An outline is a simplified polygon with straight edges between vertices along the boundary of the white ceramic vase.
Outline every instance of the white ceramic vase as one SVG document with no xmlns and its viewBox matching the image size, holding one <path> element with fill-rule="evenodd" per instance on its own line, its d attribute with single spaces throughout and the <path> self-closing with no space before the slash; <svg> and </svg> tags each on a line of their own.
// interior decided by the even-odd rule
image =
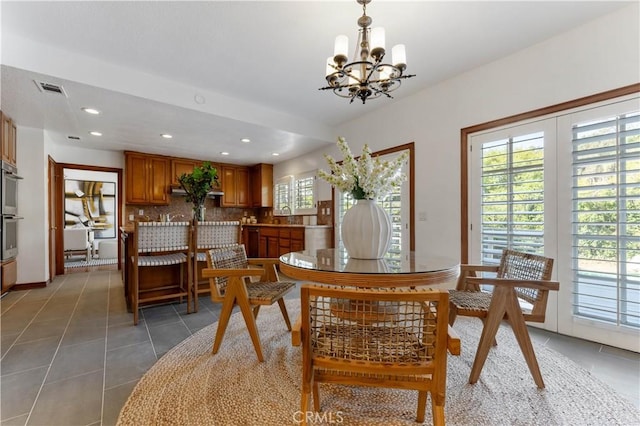
<svg viewBox="0 0 640 426">
<path fill-rule="evenodd" d="M 345 212 L 342 223 L 341 230 L 342 242 L 350 257 L 356 259 L 378 259 L 383 257 L 387 251 L 390 245 L 392 230 L 391 221 L 388 214 L 373 200 L 361 199 L 363 200 L 357 200 L 355 205 Z"/>
</svg>

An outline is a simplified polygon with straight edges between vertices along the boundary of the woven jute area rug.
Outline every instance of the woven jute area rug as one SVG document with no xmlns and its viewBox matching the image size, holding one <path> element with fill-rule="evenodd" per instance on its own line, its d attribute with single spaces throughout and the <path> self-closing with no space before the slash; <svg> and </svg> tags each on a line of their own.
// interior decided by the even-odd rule
<svg viewBox="0 0 640 426">
<path fill-rule="evenodd" d="M 265 359 L 264 363 L 258 362 L 242 317 L 238 314 L 233 315 L 218 354 L 212 356 L 211 349 L 217 324 L 206 327 L 174 348 L 159 360 L 140 380 L 120 413 L 117 425 L 295 425 L 300 418 L 301 349 L 293 346 L 277 305 L 262 309 L 257 321 Z M 497 337 L 498 345 L 492 349 L 478 382 L 473 385 L 468 384 L 468 377 L 481 329 L 481 321 L 459 317 L 455 327 L 462 340 L 462 356 L 449 356 L 447 385 L 446 422 L 452 425 L 640 425 L 640 413 L 630 402 L 618 396 L 613 390 L 567 358 L 543 346 L 534 344 L 546 388 L 537 390 L 509 326 L 501 327 Z M 415 425 L 417 392 L 387 389 L 320 384 L 321 413 L 312 419 L 314 424 L 370 425 Z M 299 299 L 286 301 L 291 319 L 297 318 L 299 311 Z M 425 424 L 431 424 L 430 402 L 428 402 Z"/>
</svg>

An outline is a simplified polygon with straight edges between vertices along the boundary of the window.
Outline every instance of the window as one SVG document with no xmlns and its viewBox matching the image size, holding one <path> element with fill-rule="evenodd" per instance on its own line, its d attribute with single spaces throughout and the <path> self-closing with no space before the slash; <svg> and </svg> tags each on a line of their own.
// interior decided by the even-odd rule
<svg viewBox="0 0 640 426">
<path fill-rule="evenodd" d="M 573 311 L 575 315 L 628 326 L 640 327 L 640 114 L 637 112 L 572 124 L 572 219 L 572 271 L 574 288 Z"/>
<path fill-rule="evenodd" d="M 288 214 L 292 212 L 286 212 L 286 207 L 291 208 L 291 188 L 292 176 L 287 176 L 277 180 L 274 186 L 274 214 Z M 283 213 L 283 208 L 285 211 Z"/>
<path fill-rule="evenodd" d="M 463 263 L 496 263 L 501 249 L 506 247 L 554 258 L 554 278 L 561 282 L 559 291 L 550 295 L 545 328 L 565 334 L 640 352 L 640 98 L 636 95 L 591 104 L 586 103 L 571 110 L 557 110 L 555 114 L 468 133 L 468 167 L 464 176 L 467 183 L 468 211 L 468 257 Z"/>
<path fill-rule="evenodd" d="M 315 172 L 309 172 L 304 174 L 287 176 L 277 180 L 274 186 L 274 215 L 280 215 L 303 214 L 317 214 L 316 203 L 316 181 Z"/>
<path fill-rule="evenodd" d="M 316 205 L 316 191 L 315 187 L 316 179 L 315 173 L 305 173 L 307 174 L 296 176 L 294 177 L 293 194 L 293 209 L 296 214 L 317 214 Z"/>
<path fill-rule="evenodd" d="M 544 185 L 543 174 L 544 152 L 544 136 L 542 131 L 518 136 L 514 136 L 481 144 L 481 215 L 480 223 L 482 264 L 497 264 L 500 260 L 502 249 L 511 249 L 539 254 L 543 254 L 544 242 Z"/>
</svg>

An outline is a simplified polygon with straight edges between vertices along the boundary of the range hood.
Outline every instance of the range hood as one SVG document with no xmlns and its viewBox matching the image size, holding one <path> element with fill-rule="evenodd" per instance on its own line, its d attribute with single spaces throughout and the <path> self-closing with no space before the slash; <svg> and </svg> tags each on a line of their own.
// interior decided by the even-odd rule
<svg viewBox="0 0 640 426">
<path fill-rule="evenodd" d="M 180 196 L 185 196 L 186 192 L 182 187 L 174 185 L 170 186 L 171 191 L 171 195 Z M 207 198 L 213 198 L 224 195 L 224 193 L 219 189 L 213 189 L 207 193 Z"/>
</svg>

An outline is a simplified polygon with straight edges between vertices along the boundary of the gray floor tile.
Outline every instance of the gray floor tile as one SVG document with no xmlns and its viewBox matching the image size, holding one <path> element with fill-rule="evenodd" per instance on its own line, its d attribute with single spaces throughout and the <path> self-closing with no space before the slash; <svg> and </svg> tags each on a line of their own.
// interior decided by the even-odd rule
<svg viewBox="0 0 640 426">
<path fill-rule="evenodd" d="M 26 424 L 27 420 L 29 414 L 25 414 L 23 415 L 2 421 L 1 420 L 0 425 L 5 426 L 23 426 Z"/>
<path fill-rule="evenodd" d="M 105 390 L 104 395 L 104 403 L 102 417 L 102 426 L 108 426 L 115 425 L 121 410 L 138 381 L 136 380 Z"/>
<path fill-rule="evenodd" d="M 144 321 L 140 321 L 137 326 L 133 326 L 131 322 L 124 324 L 118 324 L 108 327 L 107 332 L 107 350 L 112 350 L 117 348 L 134 344 L 150 342 L 150 336 Z"/>
<path fill-rule="evenodd" d="M 60 338 L 63 334 L 67 325 L 64 321 L 52 320 L 52 321 L 32 323 L 27 327 L 17 340 L 16 343 L 24 343 L 45 338 L 53 337 Z"/>
<path fill-rule="evenodd" d="M 48 369 L 46 366 L 5 376 L 3 376 L 0 383 L 1 405 L 0 412 L 3 420 L 4 420 L 29 413 L 37 396 Z"/>
<path fill-rule="evenodd" d="M 64 335 L 62 342 L 62 346 L 74 345 L 85 342 L 93 341 L 97 339 L 104 341 L 106 337 L 106 319 L 86 324 L 79 322 L 69 325 Z"/>
<path fill-rule="evenodd" d="M 180 316 L 173 307 L 172 305 L 160 305 L 162 306 L 151 307 L 147 307 L 140 310 L 140 316 L 144 318 L 147 323 L 149 327 L 163 325 L 167 324 L 172 323 L 180 322 Z"/>
<path fill-rule="evenodd" d="M 75 302 L 71 303 L 48 303 L 38 314 L 34 319 L 34 322 L 46 322 L 54 320 L 62 320 L 60 321 L 68 320 L 71 316 L 75 308 Z"/>
<path fill-rule="evenodd" d="M 97 340 L 85 343 L 69 346 L 64 346 L 60 348 L 52 363 L 50 372 L 45 383 L 49 383 L 100 370 L 101 372 L 104 368 L 105 352 L 105 339 L 103 337 Z"/>
<path fill-rule="evenodd" d="M 13 373 L 39 367 L 48 366 L 51 362 L 59 344 L 59 338 L 49 338 L 21 344 L 14 344 L 1 361 L 0 369 L 2 376 Z"/>
<path fill-rule="evenodd" d="M 45 385 L 35 404 L 32 414 L 27 425 L 85 425 L 100 421 L 101 415 L 103 384 L 103 372 L 100 371 Z"/>
<path fill-rule="evenodd" d="M 105 388 L 111 388 L 138 379 L 157 361 L 151 342 L 147 342 L 123 347 L 108 351 L 107 350 L 105 372 L 106 379 Z"/>
<path fill-rule="evenodd" d="M 9 349 L 10 349 L 12 345 L 20 335 L 19 333 L 5 333 L 3 330 L 0 337 L 0 358 L 4 356 Z"/>
<path fill-rule="evenodd" d="M 179 322 L 152 327 L 150 325 L 149 329 L 151 337 L 156 354 L 159 358 L 176 345 L 191 335 L 191 333 L 187 327 L 183 322 Z"/>
</svg>

